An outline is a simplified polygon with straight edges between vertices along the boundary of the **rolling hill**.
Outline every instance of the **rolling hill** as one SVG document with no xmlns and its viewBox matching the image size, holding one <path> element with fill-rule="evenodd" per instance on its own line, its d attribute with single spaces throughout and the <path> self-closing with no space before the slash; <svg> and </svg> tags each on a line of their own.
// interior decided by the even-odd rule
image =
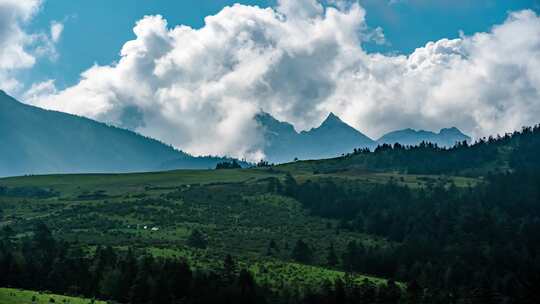
<svg viewBox="0 0 540 304">
<path fill-rule="evenodd" d="M 0 179 L 0 223 L 6 244 L 16 245 L 0 247 L 0 274 L 0 285 L 54 292 L 60 294 L 70 292 L 72 283 L 83 289 L 83 296 L 129 303 L 130 290 L 139 290 L 140 283 L 136 278 L 172 282 L 177 277 L 167 272 L 174 259 L 187 262 L 190 268 L 186 286 L 200 286 L 206 296 L 209 286 L 222 286 L 221 278 L 246 271 L 270 303 L 293 299 L 288 303 L 305 303 L 311 292 L 324 291 L 318 297 L 332 297 L 342 291 L 355 301 L 317 301 L 308 303 L 400 303 L 399 298 L 417 298 L 410 303 L 447 303 L 448 296 L 456 297 L 455 303 L 499 303 L 469 301 L 481 297 L 497 296 L 509 303 L 538 303 L 540 280 L 536 254 L 539 250 L 540 195 L 538 189 L 540 178 L 540 125 L 500 137 L 481 139 L 472 145 L 462 144 L 448 149 L 425 143 L 416 147 L 384 146 L 332 159 L 299 162 L 261 168 L 221 170 L 185 170 L 149 173 L 22 176 Z M 34 284 L 25 284 L 26 272 L 18 272 L 17 263 L 39 266 L 31 275 L 38 278 Z M 69 278 L 75 272 L 92 280 L 57 281 L 48 278 Z M 165 284 L 148 284 L 149 294 L 167 294 L 158 289 Z M 120 276 L 131 279 L 125 287 L 113 285 Z M 99 286 L 116 286 L 119 291 L 113 294 Z M 68 250 L 54 250 L 53 236 L 59 246 L 68 246 Z M 86 267 L 64 267 L 73 261 Z M 385 301 L 387 293 L 396 296 L 393 301 Z M 355 290 L 377 290 L 356 295 Z M 150 263 L 155 267 L 128 267 Z M 218 299 L 221 295 L 216 288 L 211 292 Z M 503 287 L 514 281 L 510 292 Z M 20 262 L 10 256 L 25 256 Z M 201 297 L 199 293 L 190 293 L 190 297 Z M 43 256 L 49 257 L 48 263 L 42 262 Z M 531 301 L 517 302 L 521 297 Z M 154 300 L 150 303 L 172 303 Z"/>
<path fill-rule="evenodd" d="M 537 154 L 540 149 L 540 126 L 534 126 L 502 136 L 482 138 L 471 144 L 462 142 L 455 146 L 448 148 L 425 142 L 415 146 L 391 145 L 382 145 L 371 151 L 358 150 L 337 158 L 284 164 L 280 167 L 297 171 L 325 173 L 338 172 L 396 172 L 412 174 L 444 174 L 466 176 L 481 176 L 497 172 L 509 172 L 523 167 L 538 168 Z"/>
<path fill-rule="evenodd" d="M 195 157 L 153 139 L 145 137 L 133 132 L 104 124 L 89 119 L 60 112 L 46 110 L 21 103 L 0 90 L 0 176 L 8 176 L 32 174 L 65 173 L 133 172 L 178 169 L 204 169 L 211 168 L 225 159 L 213 157 Z"/>
</svg>

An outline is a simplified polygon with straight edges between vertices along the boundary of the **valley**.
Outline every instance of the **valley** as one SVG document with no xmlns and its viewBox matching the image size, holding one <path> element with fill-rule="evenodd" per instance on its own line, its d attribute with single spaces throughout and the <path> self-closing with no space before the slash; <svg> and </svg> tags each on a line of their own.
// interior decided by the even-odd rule
<svg viewBox="0 0 540 304">
<path fill-rule="evenodd" d="M 330 243 L 334 243 L 338 251 L 342 250 L 350 240 L 356 240 L 368 246 L 387 246 L 385 239 L 340 229 L 338 221 L 311 216 L 297 201 L 268 191 L 268 179 L 275 178 L 283 180 L 286 171 L 263 169 L 244 169 L 246 170 L 174 171 L 161 173 L 116 175 L 68 175 L 10 178 L 1 180 L 0 185 L 14 189 L 48 189 L 45 197 L 2 198 L 4 225 L 8 225 L 23 235 L 39 221 L 46 222 L 60 240 L 82 244 L 88 251 L 98 246 L 111 246 L 121 248 L 136 247 L 157 255 L 180 256 L 192 261 L 195 267 L 210 268 L 220 263 L 226 254 L 231 254 L 250 267 L 259 267 L 267 263 L 290 267 L 300 272 L 325 272 L 327 248 Z M 313 250 L 315 268 L 296 267 L 290 255 L 295 242 L 300 239 L 308 240 Z M 360 187 L 368 183 L 384 183 L 391 178 L 399 178 L 399 174 L 390 176 L 365 174 L 361 176 L 330 175 L 337 180 L 352 181 Z M 206 249 L 194 248 L 187 245 L 190 233 L 195 230 L 203 232 L 208 243 Z M 310 175 L 298 171 L 297 179 L 302 180 L 328 178 L 324 175 Z M 269 255 L 268 248 L 270 241 L 275 241 L 278 249 Z M 406 183 L 420 186 L 423 182 L 415 182 L 416 178 L 407 177 Z M 321 285 L 327 276 L 314 276 Z M 328 271 L 327 274 L 333 276 L 339 272 Z"/>
<path fill-rule="evenodd" d="M 3 235 L 1 251 L 17 250 L 26 258 L 17 263 L 10 259 L 11 253 L 0 255 L 6 271 L 16 277 L 21 274 L 14 270 L 37 257 L 25 252 L 27 246 L 44 246 L 57 249 L 43 255 L 54 264 L 41 270 L 45 276 L 57 275 L 69 269 L 56 269 L 53 261 L 83 259 L 93 277 L 88 283 L 78 282 L 76 294 L 55 284 L 42 287 L 52 292 L 133 302 L 139 297 L 158 296 L 157 280 L 173 280 L 165 272 L 145 269 L 166 269 L 169 263 L 184 263 L 194 278 L 187 296 L 194 299 L 207 298 L 199 293 L 209 284 L 215 284 L 215 297 L 228 289 L 222 289 L 236 281 L 257 286 L 248 296 L 261 300 L 302 302 L 311 297 L 323 300 L 344 288 L 346 297 L 351 299 L 388 298 L 389 303 L 400 303 L 399 299 L 418 296 L 435 301 L 449 296 L 448 291 L 458 289 L 460 298 L 468 299 L 481 292 L 484 297 L 510 297 L 505 288 L 517 288 L 520 294 L 535 298 L 523 281 L 537 284 L 527 268 L 534 269 L 530 255 L 521 255 L 519 247 L 534 253 L 538 210 L 537 201 L 538 161 L 534 156 L 540 142 L 539 127 L 533 127 L 495 139 L 481 140 L 472 145 L 460 144 L 448 149 L 429 144 L 410 147 L 382 145 L 372 151 L 360 149 L 333 159 L 293 162 L 280 165 L 261 164 L 240 170 L 228 165 L 216 170 L 179 170 L 149 173 L 45 175 L 0 178 L 0 201 Z M 128 275 L 123 269 L 125 263 L 136 264 L 137 279 L 125 287 L 110 284 L 114 277 Z M 506 257 L 515 268 L 496 262 L 499 257 L 494 249 L 505 245 L 512 237 L 514 245 L 505 251 Z M 143 282 L 150 290 L 146 296 L 136 293 Z M 466 278 L 467 273 L 484 278 L 471 284 Z M 37 287 L 23 280 L 15 286 L 30 289 Z M 416 286 L 422 286 L 426 290 L 419 295 Z M 440 272 L 452 273 L 441 280 Z M 502 287 L 485 288 L 487 283 Z"/>
</svg>

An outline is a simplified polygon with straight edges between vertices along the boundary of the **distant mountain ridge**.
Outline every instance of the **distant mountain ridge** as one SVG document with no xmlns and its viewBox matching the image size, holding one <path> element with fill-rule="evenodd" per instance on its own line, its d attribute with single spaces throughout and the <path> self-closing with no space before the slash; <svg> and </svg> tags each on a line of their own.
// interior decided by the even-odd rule
<svg viewBox="0 0 540 304">
<path fill-rule="evenodd" d="M 429 131 L 408 129 L 391 132 L 384 135 L 379 140 L 374 140 L 342 121 L 339 117 L 331 112 L 319 127 L 306 131 L 297 132 L 291 123 L 277 120 L 267 112 L 261 112 L 254 116 L 265 139 L 264 152 L 268 161 L 276 163 L 289 162 L 296 158 L 301 159 L 311 159 L 332 158 L 351 152 L 357 148 L 367 148 L 372 149 L 381 144 L 388 144 L 417 145 L 423 142 L 430 142 L 442 147 L 453 147 L 457 142 L 468 141 L 472 139 L 455 127 L 443 129 L 438 133 Z"/>
<path fill-rule="evenodd" d="M 0 176 L 9 176 L 33 174 L 72 173 L 120 173 L 180 169 L 203 169 L 214 168 L 216 164 L 227 159 L 215 157 L 195 157 L 153 139 L 143 136 L 131 131 L 111 126 L 86 118 L 59 112 L 47 110 L 21 103 L 0 90 Z"/>
<path fill-rule="evenodd" d="M 195 157 L 156 140 L 141 135 L 131 131 L 111 126 L 86 118 L 59 112 L 47 110 L 21 103 L 0 90 L 0 176 L 7 176 L 35 174 L 72 173 L 118 173 L 183 169 L 213 169 L 219 162 L 230 161 L 230 158 L 210 157 Z M 264 137 L 265 144 L 262 148 L 268 161 L 275 163 L 291 162 L 295 159 L 313 159 L 332 158 L 351 152 L 356 148 L 367 148 L 372 149 L 383 143 L 393 144 L 414 145 L 424 141 L 447 147 L 470 138 L 456 128 L 443 129 L 438 133 L 408 129 L 388 133 L 375 141 L 344 122 L 339 117 L 332 113 L 317 127 L 307 131 L 297 132 L 290 123 L 277 120 L 268 113 L 260 112 L 255 118 Z M 244 166 L 249 166 L 247 162 L 239 162 Z"/>
<path fill-rule="evenodd" d="M 450 128 L 443 128 L 437 133 L 431 131 L 407 129 L 395 131 L 386 134 L 377 140 L 377 143 L 382 144 L 391 144 L 398 143 L 404 145 L 411 146 L 420 144 L 422 142 L 430 142 L 436 144 L 441 147 L 452 147 L 458 142 L 471 141 L 471 137 L 464 134 L 458 129 L 455 127 Z"/>
<path fill-rule="evenodd" d="M 268 161 L 278 163 L 289 162 L 296 158 L 303 159 L 314 159 L 334 157 L 351 151 L 355 148 L 361 146 L 373 147 L 376 143 L 368 137 L 358 131 L 345 123 L 331 112 L 319 127 L 298 133 L 290 123 L 279 121 L 267 113 L 262 112 L 256 115 L 255 119 L 259 124 L 260 128 L 264 135 L 265 141 L 264 152 Z"/>
</svg>

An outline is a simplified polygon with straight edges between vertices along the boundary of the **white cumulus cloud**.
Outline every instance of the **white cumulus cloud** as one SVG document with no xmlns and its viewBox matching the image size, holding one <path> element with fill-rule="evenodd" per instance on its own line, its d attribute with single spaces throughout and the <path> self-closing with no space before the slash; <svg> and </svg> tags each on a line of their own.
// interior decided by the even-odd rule
<svg viewBox="0 0 540 304">
<path fill-rule="evenodd" d="M 216 15 L 207 17 L 203 28 L 195 29 L 183 25 L 169 26 L 162 16 L 146 16 L 134 26 L 135 39 L 124 43 L 119 61 L 105 66 L 96 65 L 81 74 L 81 80 L 77 85 L 58 91 L 51 82 L 35 86 L 27 96 L 29 102 L 41 106 L 86 116 L 136 130 L 195 154 L 223 154 L 255 160 L 264 156 L 259 148 L 262 140 L 252 116 L 257 112 L 264 110 L 283 120 L 291 121 L 299 130 L 314 127 L 331 111 L 367 134 L 376 137 L 387 131 L 406 127 L 436 129 L 455 125 L 475 136 L 504 132 L 540 122 L 540 17 L 529 10 L 511 13 L 506 21 L 487 32 L 452 40 L 444 39 L 428 43 L 408 55 L 367 54 L 361 44 L 375 34 L 383 44 L 384 34 L 380 29 L 370 33 L 365 22 L 365 11 L 359 4 L 348 1 L 333 1 L 334 5 L 325 7 L 315 0 L 280 0 L 274 9 L 242 5 L 226 7 Z"/>
<path fill-rule="evenodd" d="M 61 23 L 57 21 L 53 21 L 51 24 L 50 34 L 53 42 L 56 43 L 58 42 L 60 38 L 64 28 L 64 25 Z"/>
<path fill-rule="evenodd" d="M 57 56 L 55 48 L 55 44 L 60 36 L 63 26 L 59 23 L 54 23 L 51 32 L 51 36 L 45 33 L 30 33 L 25 30 L 25 26 L 35 15 L 39 10 L 42 4 L 42 0 L 0 0 L 0 88 L 14 94 L 20 92 L 24 85 L 17 79 L 18 73 L 22 70 L 29 69 L 34 66 L 39 57 L 46 56 L 53 59 Z"/>
</svg>

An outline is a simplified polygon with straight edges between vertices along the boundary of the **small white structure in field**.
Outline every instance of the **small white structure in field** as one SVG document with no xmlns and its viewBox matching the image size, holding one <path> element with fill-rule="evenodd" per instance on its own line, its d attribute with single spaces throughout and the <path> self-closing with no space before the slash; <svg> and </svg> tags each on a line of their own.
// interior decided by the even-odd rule
<svg viewBox="0 0 540 304">
<path fill-rule="evenodd" d="M 150 229 L 152 230 L 150 231 L 155 231 L 153 232 L 158 231 L 159 231 L 159 228 L 158 227 L 154 227 Z"/>
<path fill-rule="evenodd" d="M 148 226 L 147 226 L 142 227 L 146 230 L 147 228 L 148 230 Z"/>
</svg>

